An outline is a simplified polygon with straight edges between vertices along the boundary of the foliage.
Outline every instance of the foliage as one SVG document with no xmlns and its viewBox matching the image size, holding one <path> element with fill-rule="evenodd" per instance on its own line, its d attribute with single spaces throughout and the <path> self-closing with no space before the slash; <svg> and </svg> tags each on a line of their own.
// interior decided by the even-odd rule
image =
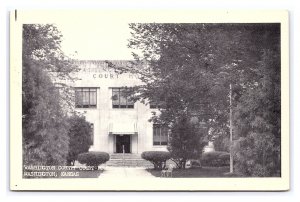
<svg viewBox="0 0 300 202">
<path fill-rule="evenodd" d="M 235 123 L 236 131 L 239 136 L 234 147 L 236 163 L 235 164 L 236 171 L 247 176 L 280 176 L 281 160 L 280 154 L 281 134 L 281 117 L 280 86 L 280 55 L 278 51 L 270 50 L 265 51 L 260 66 L 261 77 L 258 84 L 255 88 L 249 89 L 242 96 L 235 110 Z"/>
<path fill-rule="evenodd" d="M 69 143 L 67 118 L 63 113 L 60 105 L 56 98 L 60 96 L 56 90 L 47 74 L 38 66 L 34 63 L 29 63 L 25 61 L 23 63 L 23 84 L 22 88 L 23 94 L 23 117 L 22 121 L 23 127 L 23 159 L 25 165 L 64 165 L 67 156 Z"/>
<path fill-rule="evenodd" d="M 171 127 L 171 132 L 170 134 L 168 150 L 170 151 L 172 159 L 177 165 L 178 168 L 185 168 L 186 162 L 189 159 L 198 158 L 204 145 L 200 145 L 204 143 L 200 140 L 202 135 L 200 131 L 196 129 L 194 125 L 190 123 L 190 120 L 186 117 L 180 117 L 176 123 Z"/>
<path fill-rule="evenodd" d="M 280 25 L 275 23 L 269 24 L 187 24 L 134 23 L 129 26 L 132 30 L 132 37 L 129 42 L 129 47 L 138 50 L 133 54 L 136 65 L 129 66 L 124 70 L 140 74 L 145 85 L 136 87 L 137 100 L 144 102 L 155 101 L 162 101 L 166 104 L 161 105 L 160 112 L 155 114 L 151 120 L 155 122 L 160 122 L 171 127 L 183 116 L 191 117 L 195 116 L 199 119 L 199 123 L 204 122 L 211 133 L 205 135 L 217 137 L 216 148 L 227 152 L 233 146 L 228 144 L 229 134 L 229 85 L 232 84 L 232 108 L 234 112 L 234 139 L 242 142 L 242 138 L 251 139 L 251 134 L 258 134 L 263 142 L 271 137 L 272 149 L 267 149 L 264 158 L 271 157 L 272 165 L 275 170 L 280 170 L 280 114 Z M 247 148 L 256 154 L 257 149 L 252 145 L 235 150 L 237 157 L 235 161 L 239 173 L 247 169 L 240 167 L 248 158 L 253 160 L 261 174 L 261 167 L 266 167 L 266 161 L 260 160 L 263 156 L 246 155 Z M 262 175 L 278 175 L 273 172 Z M 254 173 L 249 172 L 244 175 L 253 175 Z M 200 138 L 201 142 L 206 138 Z M 274 152 L 279 154 L 274 156 Z M 260 161 L 265 162 L 261 165 Z"/>
<path fill-rule="evenodd" d="M 281 132 L 281 104 L 280 67 L 281 63 L 280 58 L 280 29 L 278 25 L 276 30 L 267 30 L 263 37 L 267 41 L 273 43 L 269 44 L 264 44 L 260 45 L 261 53 L 259 60 L 256 65 L 256 83 L 251 88 L 247 88 L 239 99 L 239 102 L 234 110 L 234 121 L 236 136 L 238 136 L 235 146 L 233 148 L 235 152 L 235 167 L 237 172 L 247 176 L 280 176 L 281 162 L 280 152 Z"/>
<path fill-rule="evenodd" d="M 27 24 L 23 26 L 23 58 L 27 60 L 32 60 L 41 65 L 40 68 L 49 72 L 57 72 L 56 76 L 62 79 L 71 78 L 69 73 L 73 72 L 77 69 L 73 62 L 64 53 L 61 49 L 62 35 L 58 29 L 54 25 L 50 24 L 44 24 L 46 25 L 38 24 Z"/>
<path fill-rule="evenodd" d="M 198 160 L 196 160 L 192 159 L 191 161 L 190 159 L 191 166 L 192 168 L 201 167 L 202 167 L 201 162 Z"/>
<path fill-rule="evenodd" d="M 231 155 L 227 152 L 213 151 L 211 152 L 207 152 L 202 154 L 201 160 L 202 166 L 217 167 L 225 166 L 229 166 L 230 156 Z"/>
<path fill-rule="evenodd" d="M 234 158 L 236 162 L 235 165 L 235 170 L 236 172 L 245 176 L 263 177 L 276 176 L 280 176 L 280 155 L 279 150 L 280 152 L 279 144 L 271 133 L 254 133 L 249 135 L 246 137 L 241 137 L 237 142 L 234 149 L 236 153 Z"/>
<path fill-rule="evenodd" d="M 74 163 L 78 156 L 78 154 L 88 152 L 89 148 L 92 143 L 91 135 L 93 135 L 90 123 L 86 121 L 84 116 L 83 116 L 74 115 L 69 118 L 69 122 L 70 128 L 68 132 L 69 138 L 69 150 L 67 159 L 68 165 L 74 165 Z"/>
<path fill-rule="evenodd" d="M 229 152 L 230 150 L 230 139 L 229 135 L 230 135 L 227 131 L 226 133 L 217 135 L 216 136 L 213 142 L 214 146 L 216 151 L 222 151 Z"/>
<path fill-rule="evenodd" d="M 154 169 L 164 169 L 167 160 L 170 159 L 170 154 L 169 152 L 161 151 L 146 151 L 141 154 L 141 157 L 146 160 L 151 162 L 154 166 Z"/>
<path fill-rule="evenodd" d="M 65 165 L 67 156 L 69 144 L 67 116 L 63 109 L 61 99 L 61 95 L 55 84 L 54 86 L 50 72 L 55 71 L 60 78 L 66 78 L 72 70 L 73 66 L 71 62 L 66 59 L 60 48 L 61 35 L 54 25 L 47 25 L 27 24 L 23 26 L 22 73 L 22 105 L 23 149 L 23 160 L 24 164 L 45 165 Z"/>
<path fill-rule="evenodd" d="M 64 53 L 61 49 L 62 35 L 55 25 L 49 24 L 24 24 L 23 27 L 23 39 L 22 50 L 23 63 L 33 62 L 47 74 L 51 79 L 57 89 L 59 89 L 60 95 L 58 98 L 60 105 L 64 105 L 64 109 L 71 109 L 74 102 L 74 93 L 71 87 L 64 82 L 66 80 L 73 81 L 75 78 L 70 75 L 75 72 L 79 70 L 76 64 L 67 56 Z M 23 72 L 26 71 L 23 64 Z M 29 100 L 31 98 L 28 96 Z"/>
<path fill-rule="evenodd" d="M 186 164 L 186 168 L 201 168 L 202 167 L 201 162 L 199 159 L 192 159 L 188 160 Z"/>
<path fill-rule="evenodd" d="M 172 175 L 173 178 L 214 178 L 227 177 L 225 178 L 232 177 L 238 177 L 235 175 L 228 175 L 228 167 L 202 167 L 201 169 L 197 168 L 183 169 L 174 169 Z M 156 177 L 161 177 L 161 171 L 152 169 L 147 169 L 147 171 Z"/>
<path fill-rule="evenodd" d="M 84 164 L 86 164 L 86 166 L 94 166 L 96 170 L 97 168 L 98 170 L 98 166 L 108 161 L 110 158 L 109 154 L 105 152 L 85 152 L 87 153 L 82 153 L 78 155 L 78 159 L 79 163 Z"/>
</svg>

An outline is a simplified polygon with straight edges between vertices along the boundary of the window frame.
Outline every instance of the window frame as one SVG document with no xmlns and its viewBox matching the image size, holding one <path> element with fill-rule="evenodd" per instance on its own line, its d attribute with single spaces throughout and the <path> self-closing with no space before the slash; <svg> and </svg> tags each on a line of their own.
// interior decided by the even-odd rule
<svg viewBox="0 0 300 202">
<path fill-rule="evenodd" d="M 93 87 L 75 87 L 75 108 L 80 109 L 96 109 L 97 107 L 97 99 L 98 95 L 97 94 L 97 89 L 99 88 Z M 88 92 L 88 104 L 84 104 L 83 98 L 85 97 L 84 93 L 86 93 Z M 95 93 L 95 104 L 91 104 L 91 93 Z M 79 104 L 77 104 L 78 100 L 77 95 L 78 97 L 77 93 L 81 93 L 81 103 Z M 88 88 L 88 91 L 85 91 L 87 90 Z"/>
<path fill-rule="evenodd" d="M 122 98 L 125 99 L 125 105 L 121 103 L 121 97 L 122 95 L 121 94 L 122 90 L 127 89 L 123 87 L 113 87 L 111 92 L 112 92 L 112 97 L 115 95 L 114 94 L 114 92 L 116 92 L 118 96 L 118 104 L 114 104 L 114 102 L 113 98 L 112 99 L 112 109 L 134 109 L 134 104 L 136 103 L 132 102 L 132 104 L 128 104 L 130 103 L 129 98 L 130 97 L 125 97 L 123 96 Z M 116 107 L 117 106 L 119 107 Z"/>
<path fill-rule="evenodd" d="M 153 146 L 167 146 L 169 142 L 169 133 L 168 128 L 163 126 L 162 124 L 153 124 L 152 127 L 153 131 L 152 133 L 153 139 L 153 143 L 152 141 Z M 160 136 L 158 137 L 159 141 L 156 141 L 155 140 L 155 136 Z M 163 141 L 163 137 L 166 136 L 166 141 Z M 164 133 L 163 134 L 164 129 L 166 131 L 165 135 L 163 135 Z M 159 130 L 159 132 L 156 131 Z M 156 143 L 158 142 L 158 144 Z M 160 135 L 157 135 L 158 134 Z"/>
</svg>

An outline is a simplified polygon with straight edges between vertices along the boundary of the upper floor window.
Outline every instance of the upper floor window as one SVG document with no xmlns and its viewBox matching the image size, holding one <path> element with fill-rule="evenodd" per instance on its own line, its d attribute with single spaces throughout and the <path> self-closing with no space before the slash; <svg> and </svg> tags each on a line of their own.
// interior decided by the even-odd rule
<svg viewBox="0 0 300 202">
<path fill-rule="evenodd" d="M 125 88 L 113 88 L 112 91 L 112 107 L 115 108 L 134 108 L 134 103 L 130 98 L 127 91 L 129 90 Z"/>
<path fill-rule="evenodd" d="M 97 106 L 97 88 L 76 88 L 75 91 L 75 104 L 76 108 L 96 108 Z"/>
<path fill-rule="evenodd" d="M 159 124 L 153 124 L 153 145 L 167 145 L 168 141 L 168 128 L 163 126 Z"/>
</svg>

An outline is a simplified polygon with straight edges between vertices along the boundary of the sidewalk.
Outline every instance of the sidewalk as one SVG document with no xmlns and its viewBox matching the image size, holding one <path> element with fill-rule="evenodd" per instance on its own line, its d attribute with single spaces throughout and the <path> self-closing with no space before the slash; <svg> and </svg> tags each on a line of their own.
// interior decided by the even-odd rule
<svg viewBox="0 0 300 202">
<path fill-rule="evenodd" d="M 101 178 L 156 178 L 144 169 L 146 168 L 140 167 L 133 167 L 135 168 L 129 167 L 112 167 L 106 166 L 104 169 L 103 173 L 98 177 Z"/>
</svg>

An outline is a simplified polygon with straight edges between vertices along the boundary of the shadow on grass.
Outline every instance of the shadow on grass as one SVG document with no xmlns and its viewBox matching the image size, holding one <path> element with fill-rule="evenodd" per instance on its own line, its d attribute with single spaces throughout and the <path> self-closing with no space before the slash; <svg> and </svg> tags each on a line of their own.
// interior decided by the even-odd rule
<svg viewBox="0 0 300 202">
<path fill-rule="evenodd" d="M 203 168 L 199 168 L 181 169 L 174 169 L 173 172 L 173 178 L 200 178 L 219 177 L 241 177 L 235 174 L 229 174 L 229 167 L 201 167 Z M 149 169 L 145 169 L 154 176 L 157 177 L 161 177 L 161 171 L 159 170 Z"/>
</svg>

